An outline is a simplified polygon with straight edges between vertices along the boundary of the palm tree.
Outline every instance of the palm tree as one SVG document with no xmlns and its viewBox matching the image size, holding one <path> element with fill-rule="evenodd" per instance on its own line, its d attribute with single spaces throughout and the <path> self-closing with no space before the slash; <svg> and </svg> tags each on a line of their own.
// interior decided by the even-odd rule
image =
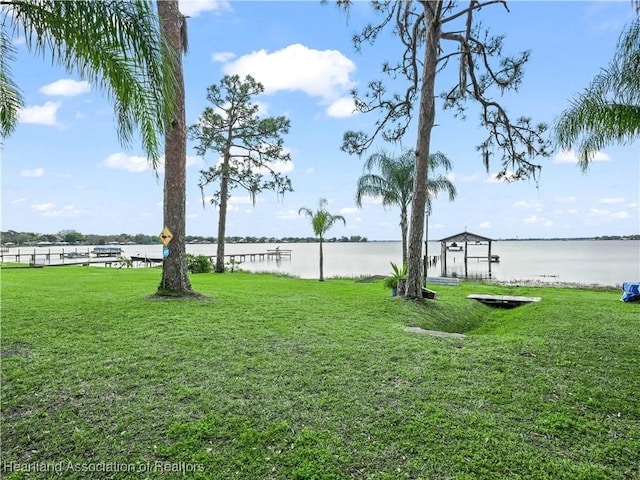
<svg viewBox="0 0 640 480">
<path fill-rule="evenodd" d="M 169 255 L 163 260 L 162 278 L 156 294 L 162 296 L 187 296 L 196 295 L 192 290 L 188 275 L 185 233 L 186 189 L 186 137 L 185 94 L 182 61 L 182 54 L 187 52 L 188 46 L 186 31 L 186 18 L 180 13 L 177 0 L 158 0 L 157 6 L 162 31 L 167 39 L 172 52 L 172 72 L 175 79 L 175 109 L 172 121 L 167 123 L 165 131 L 165 162 L 163 211 L 164 225 L 171 232 L 173 237 L 168 245 Z"/>
<path fill-rule="evenodd" d="M 328 204 L 327 200 L 322 197 L 319 201 L 319 207 L 315 212 L 308 208 L 304 207 L 299 209 L 299 215 L 302 214 L 311 219 L 312 226 L 314 233 L 319 239 L 319 281 L 324 281 L 323 272 L 323 246 L 324 236 L 327 231 L 330 230 L 335 223 L 340 219 L 346 226 L 346 221 L 343 216 L 337 215 L 332 215 L 326 208 Z"/>
<path fill-rule="evenodd" d="M 16 53 L 9 31 L 24 38 L 26 46 L 33 54 L 50 55 L 54 61 L 105 92 L 113 100 L 119 138 L 124 145 L 130 145 L 138 129 L 146 153 L 156 167 L 160 154 L 165 122 L 173 112 L 173 92 L 175 80 L 171 68 L 171 53 L 161 32 L 152 2 L 137 0 L 124 2 L 114 1 L 77 1 L 17 0 L 0 4 L 0 12 L 3 28 L 0 32 L 0 137 L 5 138 L 11 134 L 17 123 L 19 110 L 25 104 L 19 89 L 11 75 L 10 64 Z"/>
<path fill-rule="evenodd" d="M 400 206 L 400 224 L 402 239 L 402 247 L 403 263 L 407 262 L 408 209 L 411 203 L 414 189 L 415 159 L 415 151 L 411 149 L 405 151 L 397 158 L 383 152 L 372 155 L 365 161 L 364 169 L 369 172 L 360 177 L 358 181 L 356 195 L 356 203 L 358 207 L 362 207 L 362 200 L 364 196 L 381 198 L 383 206 Z M 450 201 L 454 200 L 457 194 L 456 188 L 446 176 L 439 174 L 435 176 L 430 175 L 427 181 L 427 189 L 426 214 L 430 214 L 432 210 L 432 198 L 437 196 L 441 192 L 448 192 Z M 450 160 L 440 152 L 429 155 L 428 171 L 433 171 L 440 167 L 444 168 L 448 172 L 452 167 Z M 372 173 L 377 168 L 380 174 Z"/>
<path fill-rule="evenodd" d="M 612 143 L 629 143 L 640 138 L 640 16 L 620 35 L 614 59 L 592 81 L 590 85 L 571 102 L 571 106 L 562 113 L 555 126 L 555 133 L 559 146 L 567 151 L 577 144 L 579 164 L 582 170 L 586 170 L 597 151 Z M 640 15 L 640 0 L 635 0 L 636 12 Z"/>
</svg>

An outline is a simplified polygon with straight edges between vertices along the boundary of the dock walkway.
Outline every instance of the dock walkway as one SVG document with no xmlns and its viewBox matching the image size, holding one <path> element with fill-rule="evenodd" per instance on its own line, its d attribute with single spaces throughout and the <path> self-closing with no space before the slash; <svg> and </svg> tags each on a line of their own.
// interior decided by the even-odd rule
<svg viewBox="0 0 640 480">
<path fill-rule="evenodd" d="M 149 257 L 145 255 L 133 255 L 129 258 L 122 256 L 122 250 L 118 255 L 109 247 L 97 248 L 93 250 L 80 251 L 76 250 L 68 251 L 57 251 L 38 252 L 18 249 L 13 252 L 0 252 L 0 262 L 28 263 L 30 266 L 37 267 L 51 266 L 103 264 L 109 266 L 120 262 L 130 260 L 138 266 L 152 266 L 163 262 L 162 258 Z M 284 258 L 291 258 L 292 250 L 286 250 L 277 248 L 261 252 L 224 254 L 225 258 L 240 262 L 262 260 L 274 260 L 278 261 Z M 214 263 L 216 255 L 207 257 Z"/>
<path fill-rule="evenodd" d="M 242 262 L 249 258 L 250 261 L 261 260 L 279 260 L 283 258 L 291 258 L 292 250 L 271 249 L 265 252 L 249 253 L 225 254 L 225 258 L 229 258 L 233 260 L 237 259 Z M 218 256 L 214 255 L 209 257 L 213 261 Z"/>
</svg>

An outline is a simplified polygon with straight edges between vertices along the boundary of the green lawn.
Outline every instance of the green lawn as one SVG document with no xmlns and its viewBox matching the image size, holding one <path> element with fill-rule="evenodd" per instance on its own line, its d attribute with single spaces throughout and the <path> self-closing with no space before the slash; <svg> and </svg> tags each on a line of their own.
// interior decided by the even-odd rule
<svg viewBox="0 0 640 480">
<path fill-rule="evenodd" d="M 160 270 L 81 267 L 2 269 L 2 451 L 1 478 L 39 478 L 366 479 L 640 479 L 640 305 L 620 302 L 621 291 L 501 286 L 465 283 L 458 287 L 437 286 L 438 300 L 423 305 L 390 297 L 380 284 L 334 279 L 324 282 L 258 274 L 204 274 L 192 276 L 194 289 L 213 298 L 209 301 L 148 300 L 160 280 Z M 495 310 L 465 298 L 470 292 L 541 296 L 543 302 L 509 310 Z M 464 341 L 404 333 L 406 325 L 468 334 Z"/>
</svg>

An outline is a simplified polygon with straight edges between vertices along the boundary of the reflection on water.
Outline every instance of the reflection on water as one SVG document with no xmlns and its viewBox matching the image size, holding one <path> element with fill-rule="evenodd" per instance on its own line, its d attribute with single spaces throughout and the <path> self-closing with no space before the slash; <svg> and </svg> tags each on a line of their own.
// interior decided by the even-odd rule
<svg viewBox="0 0 640 480">
<path fill-rule="evenodd" d="M 500 262 L 491 264 L 492 278 L 499 281 L 529 281 L 611 285 L 620 285 L 623 281 L 640 281 L 640 241 L 493 241 L 491 253 L 500 256 Z M 357 277 L 373 275 L 388 275 L 391 271 L 390 262 L 402 264 L 401 242 L 367 242 L 363 243 L 327 243 L 323 244 L 325 277 Z M 277 247 L 292 251 L 291 257 L 275 258 L 266 256 L 252 260 L 246 257 L 239 267 L 249 271 L 262 271 L 277 272 L 305 278 L 319 278 L 319 243 L 307 244 L 226 244 L 226 254 L 239 254 L 264 253 Z M 162 257 L 162 245 L 126 245 L 121 247 L 127 257 L 134 256 Z M 440 276 L 442 264 L 440 242 L 429 242 L 428 247 L 429 266 L 428 276 Z M 447 273 L 451 276 L 465 277 L 464 256 L 462 252 L 447 252 Z M 468 259 L 468 277 L 488 276 L 488 263 L 486 259 Z M 187 245 L 187 250 L 190 254 L 213 256 L 217 250 L 215 244 L 201 245 Z M 470 251 L 469 255 L 487 255 L 486 246 L 482 246 L 482 251 Z M 44 251 L 49 249 L 21 248 L 23 252 Z M 61 251 L 61 247 L 51 247 L 51 251 Z M 70 251 L 75 249 L 66 247 Z"/>
</svg>

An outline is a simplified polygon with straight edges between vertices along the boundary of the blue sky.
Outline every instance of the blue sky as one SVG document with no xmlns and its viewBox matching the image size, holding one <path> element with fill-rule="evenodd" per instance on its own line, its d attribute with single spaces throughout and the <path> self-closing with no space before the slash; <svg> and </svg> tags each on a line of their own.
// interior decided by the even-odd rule
<svg viewBox="0 0 640 480">
<path fill-rule="evenodd" d="M 339 151 L 344 130 L 371 130 L 376 114 L 352 115 L 349 91 L 354 88 L 364 89 L 368 81 L 381 78 L 381 64 L 399 53 L 397 40 L 388 35 L 357 53 L 350 39 L 372 15 L 368 2 L 356 2 L 348 18 L 334 6 L 314 1 L 288 2 L 222 2 L 204 1 L 181 1 L 181 10 L 189 17 L 190 50 L 184 61 L 188 124 L 193 124 L 206 106 L 206 88 L 229 73 L 252 74 L 267 90 L 258 100 L 267 115 L 287 115 L 292 127 L 284 142 L 293 160 L 284 170 L 291 179 L 295 191 L 280 198 L 270 191 L 259 196 L 255 207 L 243 191 L 233 190 L 227 220 L 227 235 L 248 236 L 312 236 L 309 220 L 297 214 L 300 207 L 314 208 L 321 197 L 329 199 L 331 212 L 345 216 L 347 225 L 336 225 L 330 235 L 363 235 L 372 240 L 399 239 L 399 210 L 385 209 L 373 198 L 358 209 L 354 202 L 355 187 L 364 160 Z M 162 179 L 157 179 L 137 144 L 125 151 L 117 140 L 113 111 L 106 97 L 73 75 L 26 51 L 23 39 L 14 38 L 20 52 L 12 71 L 27 101 L 16 130 L 2 147 L 2 230 L 53 233 L 70 228 L 87 234 L 136 233 L 155 235 L 162 230 Z M 559 152 L 541 161 L 543 168 L 539 182 L 499 183 L 493 177 L 500 167 L 496 162 L 487 174 L 475 147 L 485 136 L 478 124 L 478 112 L 471 106 L 466 120 L 457 119 L 438 109 L 431 147 L 446 154 L 455 166 L 450 176 L 459 191 L 454 203 L 443 197 L 436 199 L 429 225 L 429 238 L 437 239 L 466 230 L 493 238 L 574 237 L 639 233 L 639 143 L 603 149 L 585 175 L 580 171 L 571 152 Z M 503 96 L 502 101 L 514 119 L 524 114 L 537 122 L 551 123 L 612 57 L 619 34 L 634 14 L 630 0 L 589 2 L 511 1 L 508 12 L 498 5 L 483 9 L 482 19 L 494 34 L 505 34 L 505 52 L 532 51 L 520 91 Z M 198 184 L 200 170 L 218 161 L 213 153 L 201 159 L 188 144 L 187 235 L 216 236 L 218 215 L 211 204 L 203 204 Z M 415 146 L 415 126 L 402 143 L 406 148 Z M 452 72 L 444 71 L 439 78 L 439 91 L 444 90 Z M 376 144 L 398 153 L 402 148 Z"/>
</svg>

